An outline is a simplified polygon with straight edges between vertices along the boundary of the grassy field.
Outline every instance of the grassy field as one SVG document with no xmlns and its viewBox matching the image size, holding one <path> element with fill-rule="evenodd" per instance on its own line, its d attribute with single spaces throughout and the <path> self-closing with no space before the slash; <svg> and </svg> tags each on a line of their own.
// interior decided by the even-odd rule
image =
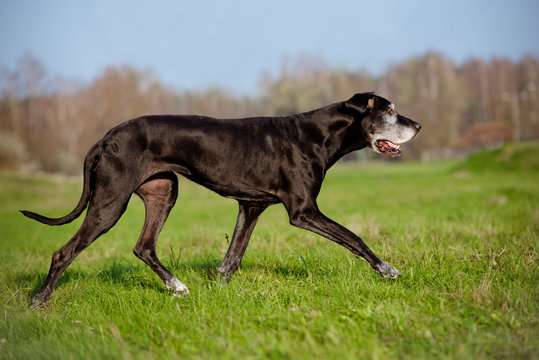
<svg viewBox="0 0 539 360">
<path fill-rule="evenodd" d="M 131 253 L 143 224 L 143 203 L 134 196 L 120 223 L 81 254 L 61 278 L 49 306 L 39 310 L 28 309 L 30 299 L 46 277 L 52 253 L 73 235 L 81 221 L 60 227 L 48 227 L 23 217 L 17 210 L 26 208 L 52 216 L 63 215 L 72 209 L 80 197 L 81 181 L 56 177 L 0 172 L 0 358 L 89 359 L 186 359 L 446 359 L 538 359 L 539 349 L 539 274 L 538 270 L 539 228 L 539 144 L 511 145 L 497 151 L 485 152 L 467 161 L 424 164 L 340 165 L 330 171 L 318 201 L 323 212 L 360 235 L 380 257 L 394 265 L 403 276 L 396 280 L 381 279 L 363 260 L 353 258 L 347 250 L 314 234 L 290 227 L 283 206 L 273 206 L 262 215 L 239 271 L 227 287 L 212 275 L 227 250 L 227 237 L 232 234 L 237 208 L 235 201 L 224 199 L 181 178 L 180 197 L 160 237 L 157 251 L 163 263 L 190 288 L 191 295 L 180 299 L 170 295 L 155 274 Z"/>
</svg>

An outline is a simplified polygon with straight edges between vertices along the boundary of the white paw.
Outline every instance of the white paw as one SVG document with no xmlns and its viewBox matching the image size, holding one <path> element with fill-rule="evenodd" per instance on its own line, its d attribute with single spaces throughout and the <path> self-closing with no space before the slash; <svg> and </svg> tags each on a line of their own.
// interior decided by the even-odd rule
<svg viewBox="0 0 539 360">
<path fill-rule="evenodd" d="M 187 286 L 177 279 L 175 278 L 171 278 L 165 282 L 166 288 L 170 291 L 172 291 L 174 296 L 181 297 L 187 295 L 189 295 L 189 292 Z"/>
<path fill-rule="evenodd" d="M 395 279 L 401 276 L 398 270 L 396 269 L 391 265 L 385 262 L 382 262 L 382 263 L 376 266 L 375 269 L 383 278 L 390 278 Z"/>
</svg>

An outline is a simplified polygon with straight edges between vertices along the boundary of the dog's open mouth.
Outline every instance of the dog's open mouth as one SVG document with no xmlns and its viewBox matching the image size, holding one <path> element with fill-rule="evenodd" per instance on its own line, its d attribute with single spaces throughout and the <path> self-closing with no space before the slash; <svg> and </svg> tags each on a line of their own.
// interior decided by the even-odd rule
<svg viewBox="0 0 539 360">
<path fill-rule="evenodd" d="M 375 142 L 376 150 L 380 153 L 382 153 L 391 156 L 398 156 L 401 154 L 400 145 L 394 143 L 388 140 L 378 140 Z"/>
</svg>

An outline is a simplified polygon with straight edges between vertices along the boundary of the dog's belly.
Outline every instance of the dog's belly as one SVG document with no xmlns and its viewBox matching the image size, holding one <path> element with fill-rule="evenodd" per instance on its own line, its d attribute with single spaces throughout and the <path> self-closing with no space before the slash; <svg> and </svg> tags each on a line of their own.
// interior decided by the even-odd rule
<svg viewBox="0 0 539 360">
<path fill-rule="evenodd" d="M 242 166 L 236 166 L 230 161 L 218 162 L 216 156 L 212 156 L 213 160 L 209 163 L 200 160 L 205 156 L 199 156 L 185 159 L 177 157 L 173 160 L 169 159 L 156 159 L 152 157 L 141 164 L 139 176 L 139 184 L 144 183 L 149 177 L 162 172 L 174 172 L 225 197 L 243 201 L 262 202 L 271 204 L 280 202 L 277 194 L 281 191 L 282 176 L 271 170 L 271 165 L 260 168 L 260 164 L 254 164 L 249 161 L 244 161 Z"/>
<path fill-rule="evenodd" d="M 190 168 L 188 174 L 178 172 L 187 178 L 225 197 L 245 201 L 272 203 L 281 202 L 276 195 L 278 186 L 276 186 L 274 179 L 268 178 L 262 179 L 251 174 L 243 174 L 239 173 L 235 174 L 225 174 L 215 171 L 209 174 Z"/>
</svg>

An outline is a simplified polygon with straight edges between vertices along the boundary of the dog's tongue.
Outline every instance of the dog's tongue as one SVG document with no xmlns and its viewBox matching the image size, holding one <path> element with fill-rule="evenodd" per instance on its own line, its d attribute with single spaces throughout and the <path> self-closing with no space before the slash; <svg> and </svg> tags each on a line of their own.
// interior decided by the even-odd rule
<svg viewBox="0 0 539 360">
<path fill-rule="evenodd" d="M 390 141 L 386 140 L 382 141 L 380 141 L 380 143 L 384 149 L 391 151 L 396 151 L 400 149 L 400 147 L 399 146 L 395 144 Z"/>
<path fill-rule="evenodd" d="M 383 153 L 390 156 L 395 157 L 393 156 L 398 156 L 401 154 L 400 145 L 398 145 L 388 140 L 378 140 L 377 143 L 379 150 Z"/>
</svg>

